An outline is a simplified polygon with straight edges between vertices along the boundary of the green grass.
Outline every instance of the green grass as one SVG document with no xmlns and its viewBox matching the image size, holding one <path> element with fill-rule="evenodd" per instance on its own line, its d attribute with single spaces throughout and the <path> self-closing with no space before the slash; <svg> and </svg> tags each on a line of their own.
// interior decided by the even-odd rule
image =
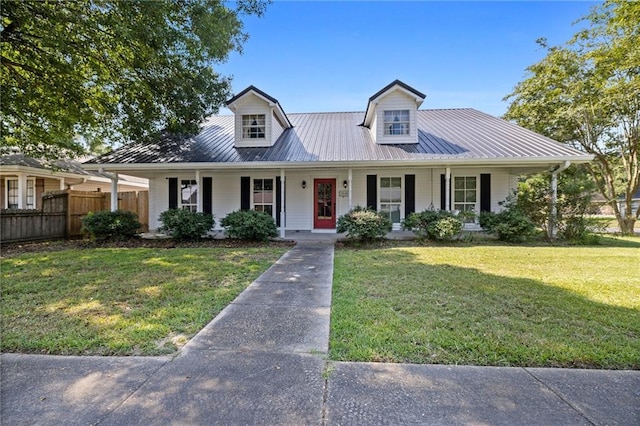
<svg viewBox="0 0 640 426">
<path fill-rule="evenodd" d="M 330 358 L 334 360 L 513 366 L 532 366 L 631 369 L 640 369 L 640 238 L 601 238 L 604 245 L 587 247 L 482 245 L 453 244 L 449 245 L 412 246 L 405 245 L 365 250 L 336 250 L 335 261 L 330 346 Z"/>
<path fill-rule="evenodd" d="M 41 353 L 46 354 L 155 355 L 172 353 L 185 343 L 285 252 L 286 248 L 257 248 L 91 249 L 26 254 L 0 259 L 2 286 L 2 337 L 0 345 L 2 352 Z"/>
</svg>

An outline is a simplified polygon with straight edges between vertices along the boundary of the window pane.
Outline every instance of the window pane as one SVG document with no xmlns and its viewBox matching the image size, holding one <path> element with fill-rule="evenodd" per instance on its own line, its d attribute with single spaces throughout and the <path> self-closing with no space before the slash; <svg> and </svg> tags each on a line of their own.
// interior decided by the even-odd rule
<svg viewBox="0 0 640 426">
<path fill-rule="evenodd" d="M 466 188 L 469 189 L 476 189 L 476 178 L 474 177 L 467 177 L 466 180 Z"/>
<path fill-rule="evenodd" d="M 8 208 L 18 208 L 18 180 L 7 180 L 7 194 Z"/>
<path fill-rule="evenodd" d="M 195 207 L 197 204 L 197 184 L 195 180 L 181 180 L 181 206 L 188 206 L 193 205 L 195 209 Z"/>
<path fill-rule="evenodd" d="M 475 203 L 476 201 L 476 191 L 474 190 L 467 190 L 466 193 L 466 201 Z"/>
<path fill-rule="evenodd" d="M 250 114 L 248 115 L 242 115 L 242 138 L 265 138 L 265 114 Z"/>
<path fill-rule="evenodd" d="M 463 202 L 465 201 L 464 196 L 465 195 L 464 191 L 457 191 L 457 189 L 454 193 L 454 202 L 459 203 L 459 202 Z"/>
<path fill-rule="evenodd" d="M 464 178 L 456 177 L 454 180 L 454 185 L 455 189 L 464 189 L 465 185 L 465 181 Z"/>
</svg>

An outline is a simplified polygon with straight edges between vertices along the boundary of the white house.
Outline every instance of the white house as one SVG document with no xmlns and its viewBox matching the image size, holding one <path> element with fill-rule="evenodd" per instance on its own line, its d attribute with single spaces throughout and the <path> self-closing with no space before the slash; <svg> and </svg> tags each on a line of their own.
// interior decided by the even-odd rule
<svg viewBox="0 0 640 426">
<path fill-rule="evenodd" d="M 167 209 L 180 208 L 211 213 L 219 220 L 230 212 L 240 209 L 262 210 L 272 215 L 283 236 L 285 231 L 335 232 L 336 218 L 356 205 L 372 207 L 389 215 L 396 227 L 409 213 L 430 208 L 452 210 L 495 211 L 516 185 L 518 175 L 532 171 L 556 170 L 570 163 L 589 162 L 593 157 L 511 123 L 472 109 L 420 110 L 425 95 L 397 79 L 369 98 L 365 112 L 339 112 L 286 114 L 277 100 L 252 85 L 228 101 L 227 105 L 234 115 L 208 117 L 197 136 L 181 139 L 168 136 L 151 144 L 131 144 L 84 164 L 85 169 L 132 175 L 149 179 L 150 229 L 159 228 L 158 215 Z"/>
<path fill-rule="evenodd" d="M 79 162 L 68 160 L 58 160 L 49 165 L 41 160 L 29 157 L 19 153 L 15 153 L 0 157 L 0 209 L 14 208 L 19 209 L 40 209 L 42 205 L 42 196 L 45 192 L 69 189 L 78 191 L 107 192 L 112 190 L 112 180 L 110 175 L 96 171 L 90 171 L 84 170 Z M 131 176 L 120 175 L 117 182 L 117 191 L 137 192 L 148 190 L 147 180 Z"/>
</svg>

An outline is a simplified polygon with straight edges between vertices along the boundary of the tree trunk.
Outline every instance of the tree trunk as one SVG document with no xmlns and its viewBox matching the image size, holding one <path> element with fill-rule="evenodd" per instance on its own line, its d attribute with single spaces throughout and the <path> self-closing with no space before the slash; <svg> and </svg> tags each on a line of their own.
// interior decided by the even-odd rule
<svg viewBox="0 0 640 426">
<path fill-rule="evenodd" d="M 636 220 L 636 218 L 632 216 L 628 217 L 617 217 L 620 228 L 620 230 L 621 234 L 626 235 L 632 235 L 634 232 L 634 228 Z"/>
</svg>

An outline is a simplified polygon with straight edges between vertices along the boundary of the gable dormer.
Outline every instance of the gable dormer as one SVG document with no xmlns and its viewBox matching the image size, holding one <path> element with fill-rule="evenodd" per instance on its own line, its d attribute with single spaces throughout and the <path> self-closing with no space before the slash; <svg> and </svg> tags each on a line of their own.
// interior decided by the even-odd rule
<svg viewBox="0 0 640 426">
<path fill-rule="evenodd" d="M 226 106 L 235 114 L 235 146 L 239 148 L 260 147 L 272 147 L 284 130 L 292 126 L 277 100 L 254 86 L 250 86 L 226 102 Z"/>
<path fill-rule="evenodd" d="M 396 80 L 369 98 L 363 126 L 370 128 L 377 144 L 409 144 L 418 143 L 417 110 L 427 96 L 400 81 Z"/>
</svg>

